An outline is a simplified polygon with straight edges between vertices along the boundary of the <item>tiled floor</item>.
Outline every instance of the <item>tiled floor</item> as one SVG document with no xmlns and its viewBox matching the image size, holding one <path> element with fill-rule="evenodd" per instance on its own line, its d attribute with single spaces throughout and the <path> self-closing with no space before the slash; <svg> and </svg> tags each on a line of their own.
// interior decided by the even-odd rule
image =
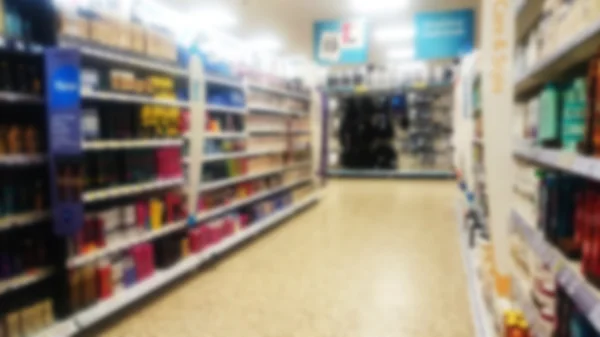
<svg viewBox="0 0 600 337">
<path fill-rule="evenodd" d="M 146 337 L 159 336 L 182 337 L 390 337 L 472 337 L 473 331 L 464 271 L 459 250 L 454 205 L 456 194 L 455 184 L 450 182 L 384 181 L 365 180 L 357 181 L 331 181 L 320 203 L 236 252 L 212 268 L 204 271 L 175 286 L 163 295 L 134 310 L 99 334 L 108 337 Z"/>
</svg>

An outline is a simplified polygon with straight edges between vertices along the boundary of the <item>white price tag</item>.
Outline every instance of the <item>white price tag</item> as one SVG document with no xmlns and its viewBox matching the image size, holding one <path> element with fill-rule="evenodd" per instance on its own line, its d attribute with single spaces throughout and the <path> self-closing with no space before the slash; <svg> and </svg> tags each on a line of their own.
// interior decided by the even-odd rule
<svg viewBox="0 0 600 337">
<path fill-rule="evenodd" d="M 600 331 L 600 304 L 598 304 L 594 306 L 594 307 L 591 311 L 588 316 L 588 319 L 593 326 L 594 326 L 596 331 Z"/>
<path fill-rule="evenodd" d="M 76 333 L 77 329 L 75 323 L 70 320 L 69 321 L 58 323 L 44 332 L 41 336 L 46 337 L 61 337 L 70 336 Z"/>
<path fill-rule="evenodd" d="M 573 153 L 564 152 L 559 155 L 559 164 L 561 168 L 566 169 L 571 169 L 575 161 L 577 156 Z"/>
</svg>

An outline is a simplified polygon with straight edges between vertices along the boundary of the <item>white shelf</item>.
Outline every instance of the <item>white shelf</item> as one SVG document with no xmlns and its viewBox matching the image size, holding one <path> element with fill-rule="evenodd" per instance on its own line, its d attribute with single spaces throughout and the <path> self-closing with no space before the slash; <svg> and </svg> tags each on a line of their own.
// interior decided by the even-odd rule
<svg viewBox="0 0 600 337">
<path fill-rule="evenodd" d="M 525 282 L 515 279 L 514 276 L 511 284 L 511 288 L 513 292 L 513 296 L 515 297 L 519 307 L 523 312 L 530 327 L 530 331 L 533 337 L 550 337 L 544 334 L 541 330 L 542 329 L 540 325 L 541 324 L 537 308 L 533 304 L 529 295 L 528 296 L 529 292 L 521 285 Z"/>
<path fill-rule="evenodd" d="M 287 151 L 284 149 L 267 149 L 263 150 L 255 150 L 238 152 L 219 154 L 214 154 L 206 155 L 203 159 L 204 164 L 205 163 L 233 159 L 245 158 L 247 157 L 263 155 L 277 153 L 281 153 Z M 187 157 L 184 162 L 188 163 Z"/>
<path fill-rule="evenodd" d="M 217 113 L 215 112 L 223 113 L 227 113 L 243 115 L 247 113 L 245 107 L 236 107 L 224 105 L 216 104 L 210 104 L 210 103 L 206 105 L 206 110 L 210 112 Z"/>
<path fill-rule="evenodd" d="M 574 174 L 593 180 L 600 181 L 600 160 L 592 157 L 587 157 L 571 152 L 559 150 L 546 149 L 530 145 L 522 144 L 515 147 L 514 154 L 518 157 L 534 163 L 553 168 Z"/>
<path fill-rule="evenodd" d="M 248 106 L 248 109 L 250 112 L 263 113 L 281 115 L 288 116 L 292 116 L 296 113 L 295 112 L 290 110 L 271 106 L 259 104 L 253 104 Z"/>
<path fill-rule="evenodd" d="M 268 86 L 256 83 L 249 83 L 248 86 L 251 89 L 267 92 L 282 96 L 309 101 L 310 101 L 310 95 L 293 92 L 288 90 L 275 88 Z"/>
<path fill-rule="evenodd" d="M 12 229 L 12 228 L 28 226 L 42 221 L 50 219 L 50 215 L 49 211 L 34 211 L 21 214 L 7 216 L 0 219 L 0 232 Z"/>
<path fill-rule="evenodd" d="M 243 84 L 241 79 L 239 79 L 228 77 L 218 75 L 206 74 L 205 75 L 205 79 L 208 84 L 218 85 L 241 89 L 243 88 Z"/>
<path fill-rule="evenodd" d="M 580 271 L 581 267 L 578 262 L 572 262 L 566 259 L 560 251 L 556 249 L 549 243 L 545 239 L 542 233 L 538 231 L 530 224 L 518 213 L 513 210 L 512 217 L 512 230 L 521 236 L 543 263 L 547 264 L 556 274 L 556 280 L 567 293 L 581 312 L 586 316 L 597 332 L 600 331 L 600 291 L 587 282 L 585 278 Z"/>
<path fill-rule="evenodd" d="M 15 92 L 4 91 L 0 91 L 0 101 L 3 101 L 11 103 L 29 103 L 41 104 L 45 101 L 41 96 L 31 94 L 27 94 Z"/>
<path fill-rule="evenodd" d="M 162 62 L 149 60 L 143 57 L 130 56 L 123 53 L 116 52 L 101 48 L 91 46 L 87 46 L 68 41 L 61 41 L 60 45 L 64 47 L 76 47 L 81 53 L 81 54 L 90 58 L 108 61 L 159 72 L 170 75 L 184 77 L 188 77 L 188 72 L 182 67 L 168 65 L 169 61 L 164 61 Z"/>
<path fill-rule="evenodd" d="M 515 94 L 519 95 L 524 93 L 547 82 L 557 79 L 563 72 L 594 55 L 597 51 L 597 46 L 600 41 L 600 20 L 597 20 L 594 24 L 575 35 L 568 41 L 560 46 L 554 52 L 542 59 L 525 71 L 520 73 L 523 74 L 515 80 Z M 528 0 L 528 3 L 542 2 L 540 1 Z"/>
<path fill-rule="evenodd" d="M 206 139 L 227 139 L 246 138 L 247 136 L 248 135 L 244 132 L 210 132 L 212 133 L 207 133 L 205 136 Z"/>
<path fill-rule="evenodd" d="M 225 213 L 267 197 L 284 191 L 292 188 L 299 185 L 310 181 L 310 178 L 304 178 L 292 183 L 266 191 L 257 194 L 249 197 L 215 209 L 201 212 L 196 214 L 196 222 L 200 222 Z"/>
<path fill-rule="evenodd" d="M 475 268 L 474 254 L 469 250 L 468 245 L 467 233 L 464 230 L 464 219 L 461 205 L 463 203 L 458 201 L 456 210 L 457 214 L 457 222 L 459 226 L 458 230 L 463 263 L 467 278 L 468 291 L 472 309 L 471 311 L 474 318 L 476 336 L 481 337 L 494 337 L 496 336 L 493 324 L 493 319 L 487 309 L 484 300 L 482 289 L 482 285 L 477 275 Z"/>
<path fill-rule="evenodd" d="M 201 182 L 200 186 L 199 191 L 208 191 L 228 186 L 234 184 L 239 183 L 258 178 L 283 172 L 287 168 L 283 167 L 259 173 L 243 175 L 243 176 L 236 177 L 225 179 L 219 180 L 214 182 L 204 183 Z"/>
<path fill-rule="evenodd" d="M 275 128 L 255 128 L 257 129 L 252 129 L 248 131 L 251 134 L 286 134 L 289 132 L 285 129 Z"/>
<path fill-rule="evenodd" d="M 203 159 L 204 164 L 205 163 L 224 160 L 235 159 L 244 158 L 250 156 L 249 152 L 245 151 L 237 151 L 237 152 L 218 154 L 213 154 L 205 155 Z"/>
<path fill-rule="evenodd" d="M 42 331 L 35 334 L 34 337 L 69 337 L 73 336 L 77 333 L 78 329 L 74 320 L 75 319 L 68 319 L 63 321 L 57 322 Z"/>
<path fill-rule="evenodd" d="M 23 155 L 4 155 L 0 156 L 0 166 L 26 166 L 37 165 L 42 164 L 46 162 L 46 156 L 41 154 L 28 155 L 24 154 Z"/>
<path fill-rule="evenodd" d="M 134 286 L 123 291 L 110 298 L 100 302 L 93 306 L 78 313 L 71 320 L 77 323 L 80 330 L 87 328 L 128 305 L 142 298 L 173 281 L 195 270 L 213 257 L 220 255 L 236 246 L 240 243 L 276 224 L 280 221 L 292 215 L 301 209 L 315 202 L 319 199 L 320 195 L 317 192 L 304 200 L 275 213 L 243 230 L 223 240 L 217 244 L 210 247 L 201 253 L 188 257 L 166 270 L 159 270 L 151 277 Z"/>
<path fill-rule="evenodd" d="M 186 220 L 181 220 L 173 223 L 167 224 L 158 230 L 148 231 L 135 237 L 125 239 L 122 241 L 111 246 L 102 248 L 88 254 L 72 257 L 67 260 L 66 266 L 69 268 L 73 268 L 84 265 L 93 261 L 111 254 L 117 252 L 121 251 L 141 243 L 150 241 L 156 238 L 161 237 L 182 229 L 186 227 Z"/>
<path fill-rule="evenodd" d="M 184 183 L 184 178 L 174 178 L 170 179 L 158 180 L 145 183 L 128 185 L 104 189 L 96 191 L 85 192 L 83 198 L 84 202 L 92 202 L 133 195 L 144 192 L 163 189 L 180 185 Z"/>
<path fill-rule="evenodd" d="M 473 144 L 482 146 L 484 145 L 484 141 L 483 138 L 474 138 L 473 140 Z"/>
<path fill-rule="evenodd" d="M 152 104 L 179 107 L 188 107 L 189 103 L 185 101 L 180 101 L 173 99 L 166 99 L 154 98 L 141 95 L 111 92 L 89 90 L 89 89 L 82 88 L 81 93 L 81 97 L 85 99 L 114 102 L 134 103 L 145 104 Z"/>
<path fill-rule="evenodd" d="M 51 268 L 44 268 L 33 271 L 27 272 L 25 274 L 13 277 L 9 279 L 0 281 L 0 295 L 19 289 L 23 288 L 27 286 L 43 280 L 50 276 L 53 271 Z"/>
<path fill-rule="evenodd" d="M 138 140 L 118 140 L 96 141 L 85 141 L 82 146 L 84 150 L 95 150 L 118 149 L 130 149 L 147 148 L 170 147 L 183 146 L 183 139 L 140 139 Z"/>
<path fill-rule="evenodd" d="M 308 167 L 312 166 L 312 161 L 310 160 L 308 160 L 303 162 L 290 164 L 286 166 L 285 170 L 290 170 L 305 167 L 309 166 Z"/>
</svg>

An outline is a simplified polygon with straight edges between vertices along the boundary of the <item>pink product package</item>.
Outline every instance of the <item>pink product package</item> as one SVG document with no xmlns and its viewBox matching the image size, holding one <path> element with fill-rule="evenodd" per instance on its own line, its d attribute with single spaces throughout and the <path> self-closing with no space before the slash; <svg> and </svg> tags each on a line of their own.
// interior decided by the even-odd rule
<svg viewBox="0 0 600 337">
<path fill-rule="evenodd" d="M 182 176 L 181 152 L 179 147 L 168 147 L 156 150 L 156 157 L 158 170 L 158 174 L 159 178 L 167 179 L 168 178 L 174 178 Z"/>
<path fill-rule="evenodd" d="M 135 223 L 138 228 L 140 228 L 145 229 L 149 227 L 149 209 L 147 201 L 143 200 L 141 201 L 136 202 L 135 207 L 136 218 Z"/>
</svg>

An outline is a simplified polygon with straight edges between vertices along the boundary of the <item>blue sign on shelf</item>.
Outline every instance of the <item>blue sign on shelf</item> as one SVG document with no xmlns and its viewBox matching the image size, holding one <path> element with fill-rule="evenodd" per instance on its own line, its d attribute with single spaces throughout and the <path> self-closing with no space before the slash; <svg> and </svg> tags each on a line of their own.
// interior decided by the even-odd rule
<svg viewBox="0 0 600 337">
<path fill-rule="evenodd" d="M 418 13 L 415 18 L 416 30 L 415 50 L 416 58 L 424 60 L 454 58 L 462 56 L 472 51 L 474 47 L 474 12 L 470 8 L 465 10 L 433 12 Z"/>
<path fill-rule="evenodd" d="M 49 149 L 50 193 L 54 230 L 57 235 L 73 235 L 83 224 L 84 209 L 83 198 L 83 191 L 84 171 L 81 133 L 80 70 L 80 54 L 75 50 L 56 48 L 52 48 L 45 51 L 46 86 L 48 143 Z"/>
<path fill-rule="evenodd" d="M 369 47 L 368 26 L 366 20 L 360 19 L 354 19 L 350 20 L 327 20 L 315 22 L 313 28 L 313 51 L 315 61 L 323 65 L 348 64 L 359 64 L 368 62 Z"/>
</svg>

